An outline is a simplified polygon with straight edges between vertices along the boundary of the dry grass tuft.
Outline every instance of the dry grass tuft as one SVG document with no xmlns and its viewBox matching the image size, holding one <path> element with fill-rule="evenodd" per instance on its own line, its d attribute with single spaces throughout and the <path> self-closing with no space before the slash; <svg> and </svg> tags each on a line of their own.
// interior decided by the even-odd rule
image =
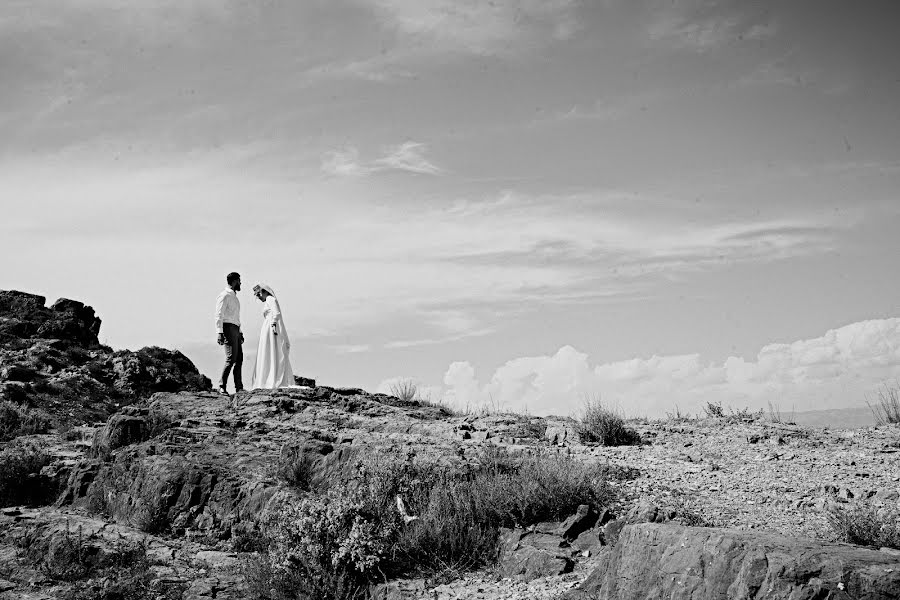
<svg viewBox="0 0 900 600">
<path fill-rule="evenodd" d="M 640 436 L 636 431 L 628 427 L 622 415 L 604 406 L 598 398 L 585 398 L 584 405 L 580 421 L 579 431 L 582 441 L 600 443 L 606 446 L 635 445 L 640 444 Z"/>
<path fill-rule="evenodd" d="M 830 507 L 826 515 L 829 524 L 836 533 L 841 541 L 868 546 L 900 549 L 900 508 L 887 506 L 881 507 L 861 502 L 848 507 L 838 505 Z"/>
<path fill-rule="evenodd" d="M 900 387 L 884 385 L 879 391 L 877 399 L 873 403 L 867 402 L 867 404 L 874 414 L 876 421 L 879 425 L 900 424 Z"/>
</svg>

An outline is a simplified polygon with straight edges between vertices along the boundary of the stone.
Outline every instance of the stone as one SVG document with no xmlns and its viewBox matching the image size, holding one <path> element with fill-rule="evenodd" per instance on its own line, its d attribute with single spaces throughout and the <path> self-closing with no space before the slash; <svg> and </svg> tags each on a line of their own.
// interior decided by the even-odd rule
<svg viewBox="0 0 900 600">
<path fill-rule="evenodd" d="M 210 550 L 203 550 L 197 552 L 194 556 L 194 562 L 212 569 L 225 570 L 232 569 L 240 565 L 240 561 L 235 553 Z"/>
<path fill-rule="evenodd" d="M 604 542 L 609 545 L 613 545 L 617 543 L 621 531 L 626 524 L 626 519 L 615 519 L 603 525 L 602 534 Z"/>
<path fill-rule="evenodd" d="M 576 513 L 565 520 L 561 525 L 558 530 L 559 535 L 568 540 L 572 540 L 576 538 L 583 532 L 593 527 L 598 521 L 599 515 L 591 509 L 590 505 L 580 505 Z"/>
<path fill-rule="evenodd" d="M 491 432 L 482 430 L 484 431 L 474 431 L 470 434 L 472 440 L 477 441 L 483 442 L 491 438 Z"/>
<path fill-rule="evenodd" d="M 896 501 L 900 498 L 900 493 L 895 489 L 887 489 L 884 488 L 877 490 L 873 497 L 874 500 L 883 502 Z"/>
<path fill-rule="evenodd" d="M 769 533 L 645 523 L 629 525 L 622 530 L 619 542 L 612 551 L 578 588 L 562 596 L 567 600 L 642 600 L 646 598 L 681 598 L 695 600 L 722 598 L 764 598 L 771 600 L 865 598 L 869 600 L 887 600 L 900 597 L 900 559 L 874 550 L 842 544 L 830 543 Z"/>
<path fill-rule="evenodd" d="M 567 543 L 560 536 L 535 532 L 529 532 L 518 528 L 512 530 L 506 529 L 502 531 L 499 545 L 498 572 L 501 576 L 526 581 L 542 577 L 559 575 L 570 572 L 574 566 Z"/>
<path fill-rule="evenodd" d="M 426 587 L 425 580 L 421 579 L 394 581 L 374 585 L 369 587 L 367 600 L 417 600 L 423 597 Z"/>
<path fill-rule="evenodd" d="M 581 444 L 580 435 L 575 426 L 562 423 L 548 424 L 543 437 L 552 444 Z"/>
<path fill-rule="evenodd" d="M 604 546 L 603 539 L 602 530 L 598 528 L 594 528 L 581 532 L 576 539 L 571 542 L 572 547 L 582 552 L 586 551 L 592 554 L 596 553 Z"/>
<path fill-rule="evenodd" d="M 149 430 L 146 419 L 142 417 L 123 414 L 116 414 L 109 418 L 105 426 L 95 431 L 92 447 L 92 455 L 99 457 L 107 457 L 114 450 L 129 445 L 142 442 L 149 437 Z"/>
</svg>

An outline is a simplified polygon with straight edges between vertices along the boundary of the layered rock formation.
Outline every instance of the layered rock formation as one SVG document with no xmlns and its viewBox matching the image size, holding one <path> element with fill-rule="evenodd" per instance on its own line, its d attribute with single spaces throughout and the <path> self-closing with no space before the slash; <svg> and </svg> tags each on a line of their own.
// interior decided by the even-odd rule
<svg viewBox="0 0 900 600">
<path fill-rule="evenodd" d="M 619 542 L 581 586 L 565 596 L 566 600 L 642 600 L 648 598 L 682 598 L 688 600 L 723 598 L 790 600 L 803 598 L 827 600 L 851 599 L 884 600 L 900 598 L 900 554 L 780 535 L 769 532 L 755 532 L 646 523 L 626 526 L 622 531 Z"/>
<path fill-rule="evenodd" d="M 156 347 L 149 347 L 134 351 L 114 351 L 98 342 L 101 321 L 92 308 L 74 300 L 59 299 L 47 308 L 44 297 L 17 291 L 0 291 L 0 400 L 36 409 L 56 426 L 65 426 L 105 419 L 121 406 L 159 391 L 208 390 L 212 385 L 181 352 Z"/>
</svg>

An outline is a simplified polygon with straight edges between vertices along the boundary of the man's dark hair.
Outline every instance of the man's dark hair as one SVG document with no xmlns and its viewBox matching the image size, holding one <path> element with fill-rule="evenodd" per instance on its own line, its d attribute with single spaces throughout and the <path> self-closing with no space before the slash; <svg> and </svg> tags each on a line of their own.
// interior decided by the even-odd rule
<svg viewBox="0 0 900 600">
<path fill-rule="evenodd" d="M 240 274 L 236 272 L 232 272 L 227 275 L 226 280 L 228 285 L 230 285 L 236 280 L 240 278 Z"/>
</svg>

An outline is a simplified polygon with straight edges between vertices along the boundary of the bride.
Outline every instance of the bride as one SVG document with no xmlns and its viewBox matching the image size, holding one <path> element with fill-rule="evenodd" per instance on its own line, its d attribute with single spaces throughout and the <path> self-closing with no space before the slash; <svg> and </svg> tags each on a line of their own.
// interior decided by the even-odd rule
<svg viewBox="0 0 900 600">
<path fill-rule="evenodd" d="M 262 388 L 273 389 L 283 387 L 295 386 L 295 382 L 289 356 L 291 345 L 282 315 L 279 303 L 271 287 L 264 284 L 256 284 L 253 289 L 254 294 L 264 305 L 263 312 L 264 320 L 261 331 L 255 365 L 251 381 L 251 389 Z"/>
</svg>

